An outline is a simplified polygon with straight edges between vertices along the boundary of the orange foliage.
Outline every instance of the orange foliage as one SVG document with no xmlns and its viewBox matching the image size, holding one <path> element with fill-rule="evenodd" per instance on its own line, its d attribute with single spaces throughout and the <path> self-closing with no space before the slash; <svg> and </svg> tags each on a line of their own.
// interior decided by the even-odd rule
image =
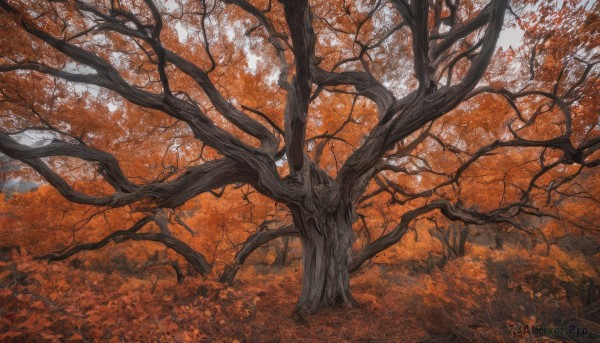
<svg viewBox="0 0 600 343">
<path fill-rule="evenodd" d="M 68 201 L 30 169 L 0 166 L 1 181 L 20 178 L 40 183 L 32 192 L 0 194 L 0 247 L 21 248 L 0 256 L 0 341 L 175 341 L 179 342 L 292 340 L 350 341 L 355 340 L 410 341 L 429 338 L 462 341 L 504 341 L 512 339 L 506 327 L 515 322 L 530 325 L 576 323 L 598 330 L 599 272 L 600 173 L 588 167 L 600 158 L 598 150 L 579 161 L 569 160 L 564 150 L 533 143 L 565 138 L 574 150 L 587 142 L 598 144 L 600 87 L 596 62 L 600 45 L 598 3 L 587 9 L 577 1 L 564 1 L 561 9 L 550 1 L 511 1 L 522 16 L 511 24 L 524 32 L 523 44 L 497 50 L 479 85 L 491 90 L 465 95 L 465 102 L 420 127 L 392 146 L 373 170 L 383 165 L 356 204 L 354 255 L 401 225 L 403 215 L 437 201 L 448 201 L 476 219 L 503 208 L 494 225 L 469 225 L 462 252 L 458 252 L 461 231 L 453 221 L 462 219 L 437 210 L 412 218 L 401 240 L 365 263 L 351 281 L 361 307 L 341 314 L 330 309 L 297 323 L 289 317 L 301 280 L 300 241 L 275 241 L 258 251 L 239 272 L 239 282 L 232 287 L 213 281 L 233 263 L 244 242 L 258 232 L 293 222 L 288 207 L 259 193 L 261 184 L 235 183 L 197 195 L 173 208 L 161 208 L 151 193 L 141 201 L 115 208 L 83 205 Z M 0 123 L 7 132 L 44 126 L 42 141 L 59 137 L 113 154 L 127 179 L 137 186 L 171 181 L 224 156 L 186 123 L 157 109 L 133 104 L 118 96 L 116 91 L 61 81 L 32 71 L 0 72 Z M 201 68 L 228 106 L 240 111 L 278 135 L 280 150 L 286 140 L 276 132 L 284 126 L 286 95 L 278 82 L 277 63 L 288 63 L 294 72 L 293 53 L 288 48 L 280 55 L 268 45 L 275 39 L 291 44 L 281 2 L 252 1 L 277 32 L 275 38 L 239 6 L 217 4 L 207 23 L 201 15 L 201 2 L 177 2 L 177 11 L 166 5 L 163 30 L 158 37 L 168 48 Z M 364 68 L 396 96 L 410 94 L 420 86 L 414 76 L 411 29 L 404 26 L 388 33 L 387 26 L 404 20 L 389 2 L 311 1 L 314 29 L 319 35 L 315 48 L 319 68 L 341 72 Z M 313 86 L 303 150 L 329 177 L 336 178 L 344 162 L 361 146 L 380 122 L 375 103 L 359 93 L 359 86 Z M 75 3 L 8 1 L 31 16 L 32 25 L 89 50 L 104 62 L 110 61 L 126 83 L 155 96 L 163 91 L 153 48 L 148 42 L 98 29 L 99 40 L 85 41 L 90 19 L 78 14 Z M 163 214 L 173 235 L 207 258 L 213 272 L 200 278 L 181 256 L 157 242 L 111 240 L 102 251 L 81 252 L 67 262 L 45 264 L 32 258 L 82 243 L 97 242 L 119 230 L 126 230 L 145 216 Z M 86 68 L 18 28 L 20 17 L 3 10 L 0 17 L 0 66 L 36 62 L 64 71 Z M 252 148 L 260 147 L 259 139 L 230 123 L 198 83 L 181 70 L 167 66 L 172 93 L 200 109 L 204 119 Z M 97 162 L 53 155 L 43 161 L 77 191 L 99 198 L 116 192 Z M 269 156 L 280 182 L 289 182 L 290 168 L 286 158 Z M 470 57 L 458 60 L 447 84 L 460 82 L 473 63 Z M 480 14 L 479 1 L 465 1 L 459 14 L 465 21 Z M 469 52 L 481 35 L 473 31 L 451 55 Z M 115 3 L 148 20 L 141 1 Z M 163 229 L 152 223 L 139 232 L 158 232 Z M 186 277 L 179 285 L 169 265 Z M 447 69 L 435 75 L 441 90 Z M 565 101 L 571 120 L 552 95 Z M 406 44 L 377 43 L 381 37 Z M 208 25 L 208 38 L 195 28 Z M 554 303 L 562 306 L 560 316 L 552 312 Z M 514 140 L 521 144 L 496 146 Z M 373 44 L 372 50 L 363 51 L 365 44 Z M 543 93 L 524 94 L 534 88 Z M 451 14 L 446 4 L 442 16 Z"/>
</svg>

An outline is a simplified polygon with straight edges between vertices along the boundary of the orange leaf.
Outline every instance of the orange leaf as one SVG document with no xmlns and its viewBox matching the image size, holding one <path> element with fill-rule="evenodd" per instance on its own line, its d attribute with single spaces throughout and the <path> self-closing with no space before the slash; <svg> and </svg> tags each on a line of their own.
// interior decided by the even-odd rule
<svg viewBox="0 0 600 343">
<path fill-rule="evenodd" d="M 83 339 L 83 337 L 78 333 L 74 333 L 66 340 L 71 341 L 82 341 Z"/>
</svg>

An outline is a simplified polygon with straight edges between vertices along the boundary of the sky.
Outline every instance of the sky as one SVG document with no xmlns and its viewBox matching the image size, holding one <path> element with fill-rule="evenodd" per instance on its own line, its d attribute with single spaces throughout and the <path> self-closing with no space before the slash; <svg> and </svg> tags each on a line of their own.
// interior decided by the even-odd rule
<svg viewBox="0 0 600 343">
<path fill-rule="evenodd" d="M 522 39 L 524 35 L 524 31 L 517 27 L 507 28 L 503 29 L 498 40 L 497 44 L 497 48 L 501 47 L 504 51 L 510 47 L 517 48 L 522 44 Z"/>
</svg>

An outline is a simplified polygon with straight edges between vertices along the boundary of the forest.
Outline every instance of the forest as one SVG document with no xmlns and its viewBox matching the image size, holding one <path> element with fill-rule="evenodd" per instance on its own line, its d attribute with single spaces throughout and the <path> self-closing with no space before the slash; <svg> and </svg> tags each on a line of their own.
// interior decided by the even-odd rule
<svg viewBox="0 0 600 343">
<path fill-rule="evenodd" d="M 600 335 L 600 2 L 593 0 L 73 0 L 0 0 L 0 342 L 599 342 Z"/>
</svg>

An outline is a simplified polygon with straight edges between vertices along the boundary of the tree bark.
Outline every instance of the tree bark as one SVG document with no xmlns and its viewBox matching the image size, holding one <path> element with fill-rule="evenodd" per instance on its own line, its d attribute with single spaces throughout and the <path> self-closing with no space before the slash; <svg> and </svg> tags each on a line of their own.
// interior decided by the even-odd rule
<svg viewBox="0 0 600 343">
<path fill-rule="evenodd" d="M 350 206 L 337 208 L 332 212 L 327 212 L 320 210 L 313 212 L 303 209 L 292 209 L 295 226 L 299 228 L 302 245 L 302 255 L 303 277 L 301 294 L 295 312 L 301 315 L 314 313 L 318 308 L 339 306 L 351 307 L 357 304 L 351 293 L 349 281 L 349 262 L 351 258 L 351 249 L 354 238 L 351 215 L 353 213 Z"/>
</svg>

